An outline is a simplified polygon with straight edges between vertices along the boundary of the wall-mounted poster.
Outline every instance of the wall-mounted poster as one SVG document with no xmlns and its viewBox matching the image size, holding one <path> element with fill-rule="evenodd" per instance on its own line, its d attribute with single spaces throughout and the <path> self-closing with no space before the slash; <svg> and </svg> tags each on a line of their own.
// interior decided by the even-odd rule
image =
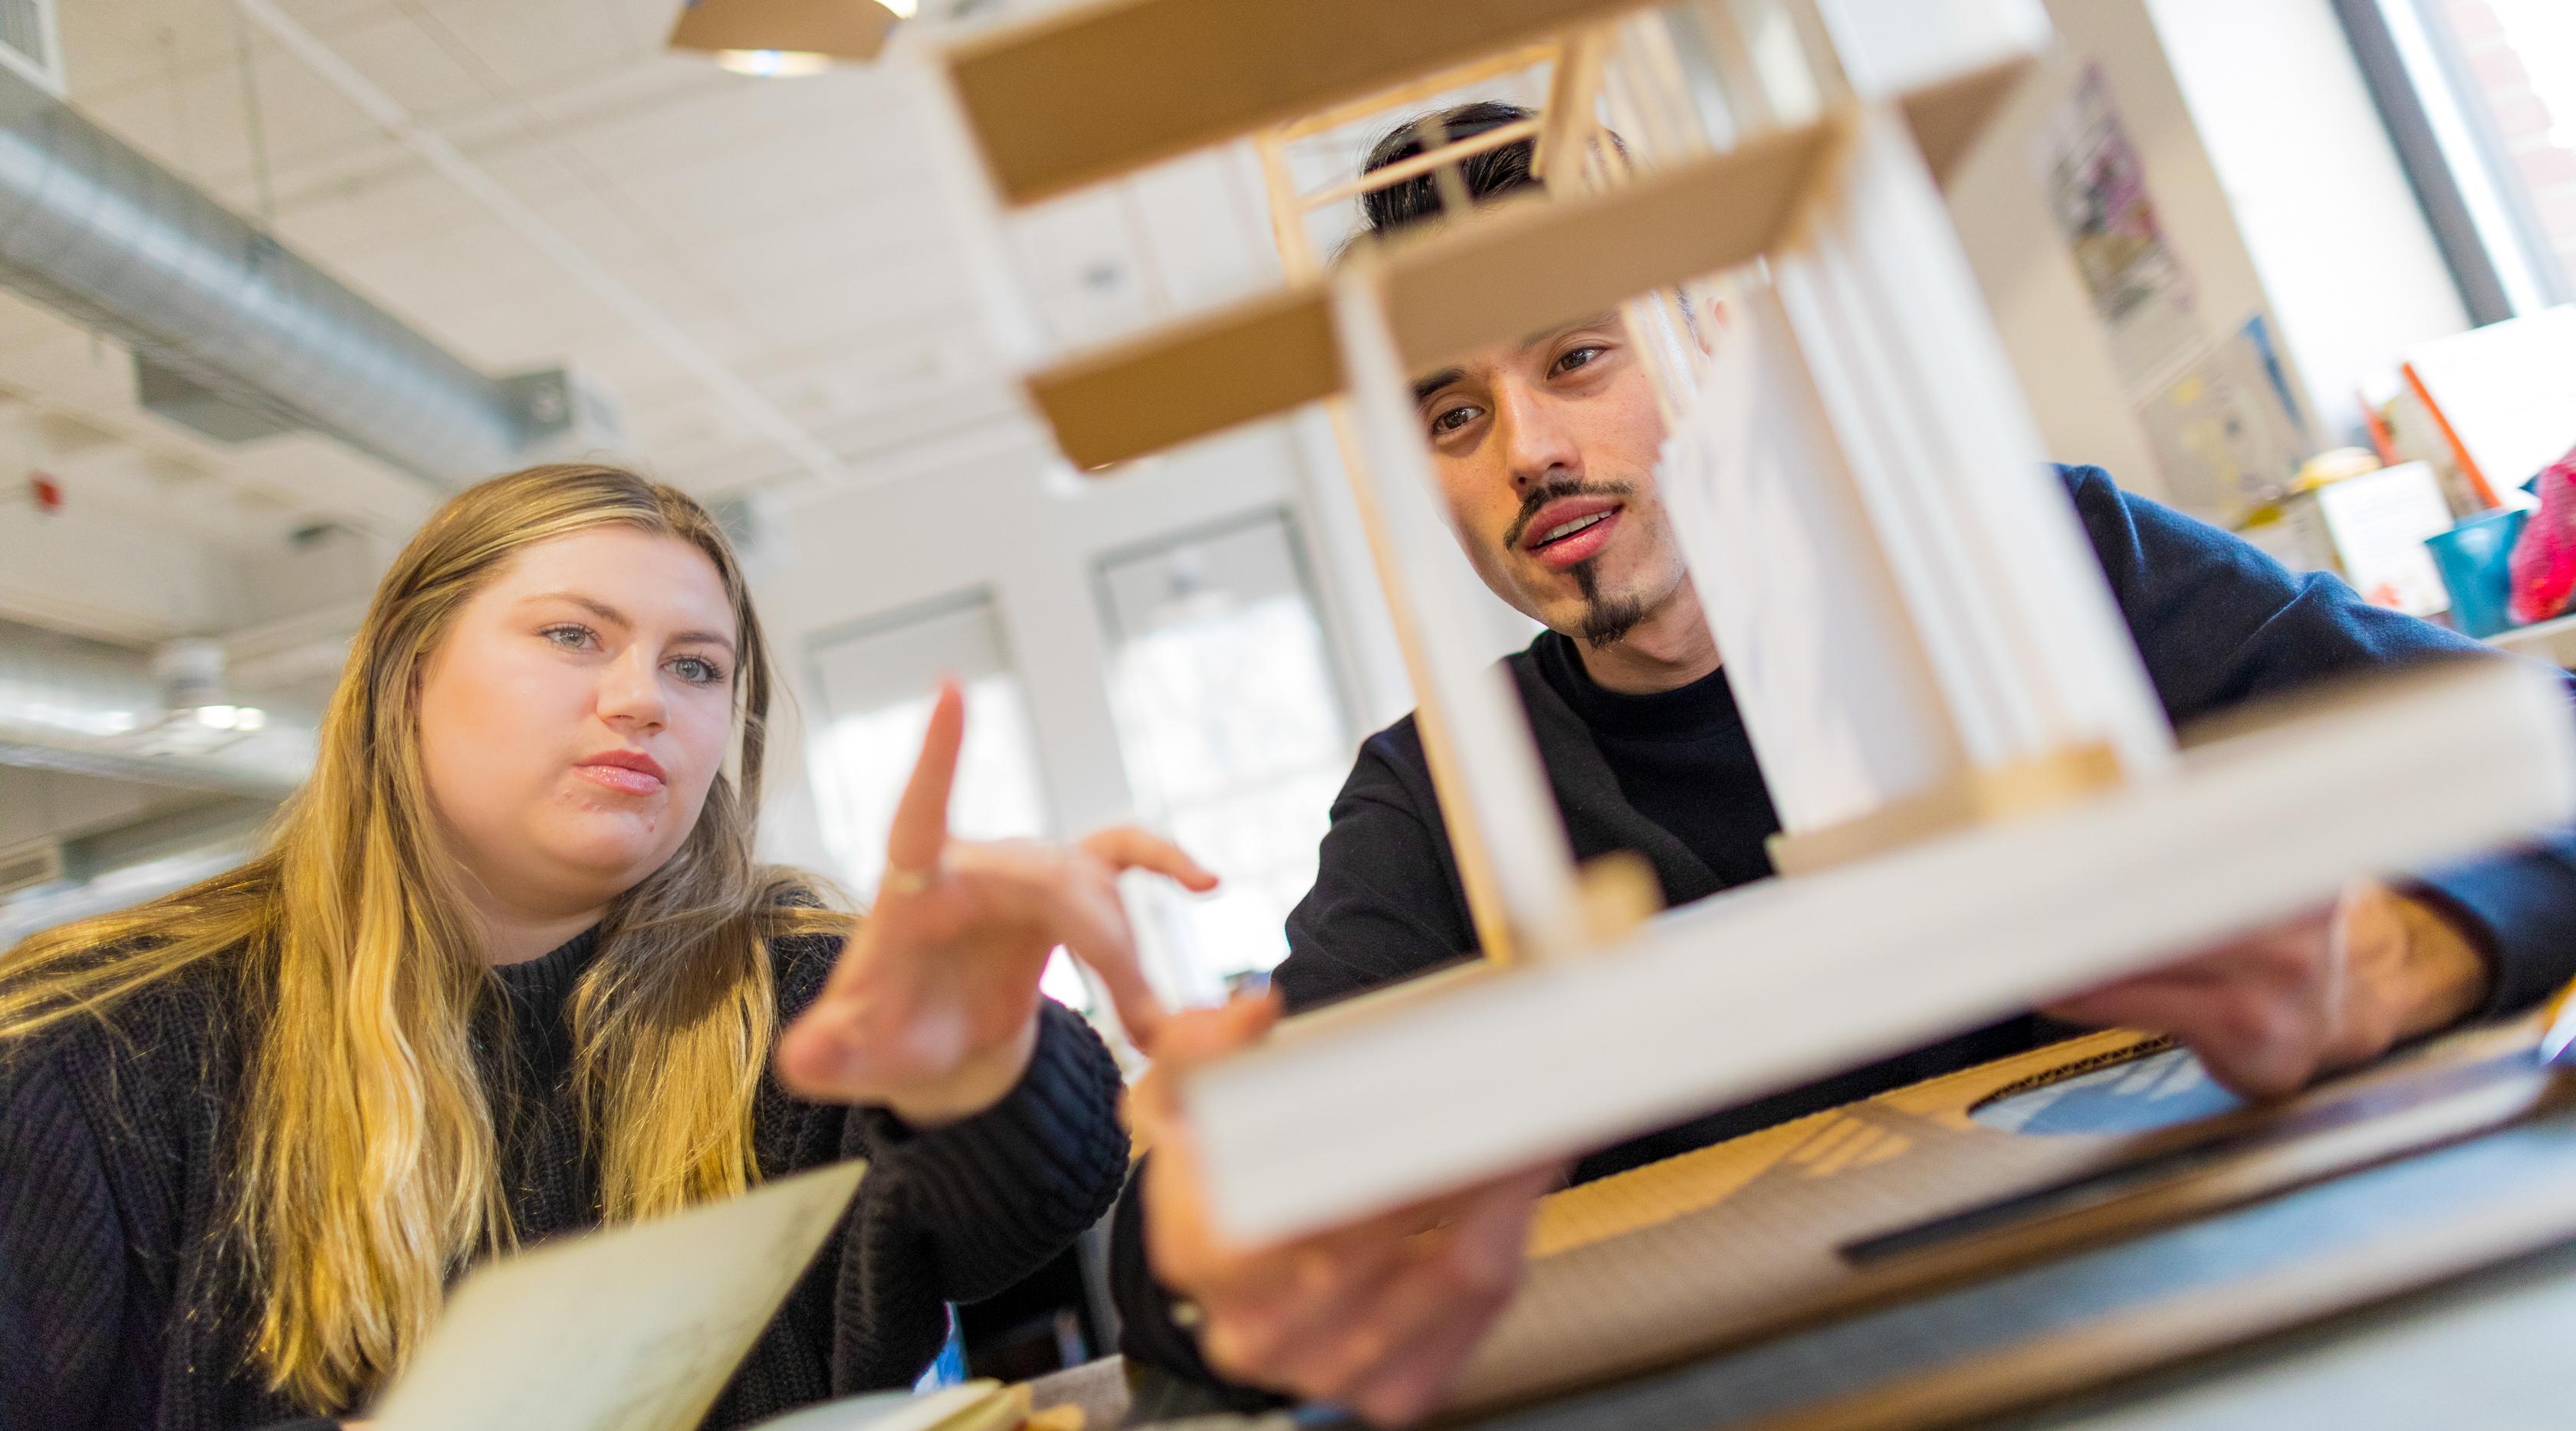
<svg viewBox="0 0 2576 1431">
<path fill-rule="evenodd" d="M 2040 130 L 2037 154 L 2052 214 L 2074 259 L 2096 315 L 2104 326 L 2122 388 L 2133 397 L 2191 355 L 2201 342 L 2192 279 L 2163 232 L 2147 183 L 2143 160 L 2113 106 L 2100 65 L 2087 64 L 2068 100 Z"/>
</svg>

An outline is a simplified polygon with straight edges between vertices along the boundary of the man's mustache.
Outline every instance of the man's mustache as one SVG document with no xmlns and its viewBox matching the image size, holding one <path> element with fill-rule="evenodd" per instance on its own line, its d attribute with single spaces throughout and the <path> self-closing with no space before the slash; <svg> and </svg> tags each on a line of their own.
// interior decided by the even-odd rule
<svg viewBox="0 0 2576 1431">
<path fill-rule="evenodd" d="M 1518 548 L 1529 524 L 1544 506 L 1559 499 L 1588 496 L 1626 498 L 1634 496 L 1634 486 L 1625 482 L 1588 482 L 1578 479 L 1567 478 L 1552 480 L 1533 487 L 1525 494 L 1519 514 L 1504 535 L 1503 544 L 1506 550 Z"/>
</svg>

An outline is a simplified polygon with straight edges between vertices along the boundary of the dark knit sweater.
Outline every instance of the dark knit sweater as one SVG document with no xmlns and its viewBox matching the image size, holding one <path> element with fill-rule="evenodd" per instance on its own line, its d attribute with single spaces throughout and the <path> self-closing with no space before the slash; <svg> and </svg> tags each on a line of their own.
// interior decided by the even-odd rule
<svg viewBox="0 0 2576 1431">
<path fill-rule="evenodd" d="M 203 965 L 117 1005 L 106 1024 L 73 1020 L 0 1056 L 0 1392 L 4 1431 L 233 1431 L 297 1417 L 306 1410 L 269 1391 L 248 1359 L 246 1280 L 225 1229 L 249 1024 L 230 971 Z M 919 1134 L 885 1111 L 807 1105 L 765 1078 L 755 1101 L 755 1151 L 765 1178 L 857 1156 L 872 1163 L 848 1215 L 737 1372 L 706 1424 L 729 1427 L 834 1395 L 910 1384 L 946 1339 L 946 1304 L 997 1293 L 1062 1250 L 1107 1208 L 1125 1166 L 1127 1139 L 1114 1114 L 1120 1072 L 1081 1019 L 1048 1003 L 1030 1072 L 1000 1104 L 971 1120 Z M 595 1164 L 585 1153 L 566 1079 L 572 1053 L 563 1003 L 594 947 L 588 934 L 532 962 L 495 971 L 500 992 L 486 1026 L 484 1076 L 494 1099 L 507 1197 L 523 1241 L 590 1227 L 600 1221 Z M 840 944 L 829 937 L 780 941 L 776 953 L 782 1024 L 818 993 Z"/>
<path fill-rule="evenodd" d="M 2332 575 L 2294 575 L 2242 540 L 2118 488 L 2097 467 L 2058 469 L 2167 715 L 2177 726 L 2311 683 L 2369 669 L 2492 652 L 2445 629 L 2366 603 Z M 1764 841 L 1780 828 L 1723 671 L 1675 691 L 1629 697 L 1597 686 L 1568 639 L 1550 631 L 1505 663 L 1523 700 L 1577 857 L 1634 849 L 1651 860 L 1669 904 L 1679 905 L 1771 873 Z M 1448 964 L 1475 948 L 1472 924 L 1413 718 L 1369 737 L 1334 805 L 1314 887 L 1287 920 L 1289 954 L 1273 978 L 1292 1012 Z M 2576 841 L 2563 832 L 2530 848 L 2418 875 L 2413 886 L 2483 950 L 2494 974 L 2489 1012 L 2523 1008 L 2576 975 Z M 2065 1030 L 2036 1015 L 2025 1015 L 1597 1151 L 1576 1166 L 1577 1181 L 1606 1175 L 1815 1111 L 2036 1046 Z M 1140 1184 L 1133 1180 L 1117 1224 L 1114 1268 L 1129 1355 L 1193 1378 L 1206 1376 L 1189 1338 L 1174 1330 L 1143 1256 Z"/>
</svg>

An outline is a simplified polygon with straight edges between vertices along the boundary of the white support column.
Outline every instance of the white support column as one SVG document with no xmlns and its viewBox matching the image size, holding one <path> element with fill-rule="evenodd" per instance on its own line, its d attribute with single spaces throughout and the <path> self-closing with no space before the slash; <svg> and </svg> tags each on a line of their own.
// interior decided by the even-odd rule
<svg viewBox="0 0 2576 1431">
<path fill-rule="evenodd" d="M 1690 420 L 1667 445 L 1660 471 L 1663 493 L 1784 829 L 1798 834 L 1855 819 L 1903 795 L 1967 776 L 1971 767 L 1836 440 L 1774 292 L 1758 279 L 1725 285 L 1725 317 Z"/>
<path fill-rule="evenodd" d="M 1678 526 L 1786 830 L 1804 834 L 1997 770 L 2107 744 L 2127 778 L 2156 775 L 2171 765 L 2171 734 L 2078 522 L 2043 465 L 2041 446 L 1914 139 L 1893 101 L 1863 104 L 1794 241 L 1741 284 L 1697 411 L 1676 433 L 1666 465 Z"/>
<path fill-rule="evenodd" d="M 1435 785 L 1466 885 L 1494 892 L 1518 956 L 1542 960 L 1576 950 L 1584 940 L 1585 926 L 1569 842 L 1524 711 L 1508 675 L 1485 656 L 1473 594 L 1444 579 L 1457 533 L 1436 497 L 1436 480 L 1388 319 L 1375 266 L 1362 258 L 1346 265 L 1331 282 L 1332 315 L 1348 390 L 1348 410 L 1359 451 L 1350 474 L 1363 514 L 1378 528 L 1378 542 L 1398 559 L 1381 565 L 1388 602 L 1415 672 L 1418 724 L 1427 747 L 1448 757 L 1434 762 Z"/>
<path fill-rule="evenodd" d="M 2172 763 L 2171 733 L 2078 521 L 2045 466 L 2042 445 L 1920 151 L 1893 101 L 1864 105 L 1848 150 L 1798 244 L 1772 261 L 1784 307 L 1915 620 L 1971 760 L 1983 768 L 2047 756 L 2087 742 L 2108 742 L 2132 776 L 2161 772 Z"/>
</svg>

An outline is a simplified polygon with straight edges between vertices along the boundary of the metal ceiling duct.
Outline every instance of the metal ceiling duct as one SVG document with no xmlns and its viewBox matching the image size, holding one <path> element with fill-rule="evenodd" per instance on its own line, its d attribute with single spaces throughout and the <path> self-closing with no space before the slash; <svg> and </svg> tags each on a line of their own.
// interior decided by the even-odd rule
<svg viewBox="0 0 2576 1431">
<path fill-rule="evenodd" d="M 300 785 L 311 768 L 316 732 L 305 722 L 265 714 L 257 730 L 214 729 L 171 707 L 170 683 L 149 658 L 96 643 L 0 624 L 0 764 L 63 770 L 150 783 L 280 798 Z"/>
<path fill-rule="evenodd" d="M 14 71 L 0 66 L 0 282 L 132 346 L 146 405 L 223 439 L 237 440 L 299 427 L 329 434 L 411 473 L 436 481 L 471 479 L 512 467 L 570 423 L 573 394 L 561 370 L 501 380 L 485 375 L 327 275 L 190 184 L 126 146 Z"/>
</svg>

